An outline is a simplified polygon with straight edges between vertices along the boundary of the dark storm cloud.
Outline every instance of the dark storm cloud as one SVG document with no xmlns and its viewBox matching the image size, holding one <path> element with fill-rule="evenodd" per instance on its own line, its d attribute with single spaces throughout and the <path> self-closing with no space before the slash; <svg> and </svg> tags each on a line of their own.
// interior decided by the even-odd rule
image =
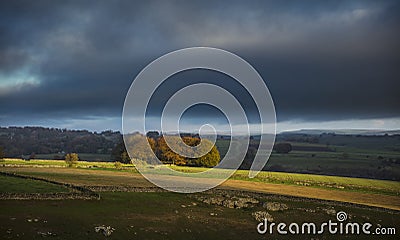
<svg viewBox="0 0 400 240">
<path fill-rule="evenodd" d="M 399 50 L 400 34 L 398 28 L 400 21 L 400 4 L 395 1 L 308 1 L 301 2 L 259 1 L 242 2 L 238 1 L 199 2 L 179 1 L 173 2 L 161 1 L 141 2 L 123 1 L 112 4 L 107 1 L 10 1 L 0 3 L 0 123 L 10 123 L 10 119 L 35 118 L 84 118 L 88 116 L 120 116 L 125 95 L 134 76 L 152 60 L 170 51 L 191 46 L 208 46 L 222 48 L 233 52 L 249 61 L 261 74 L 269 87 L 275 103 L 279 120 L 301 119 L 322 120 L 399 117 Z M 205 80 L 217 83 L 221 75 L 183 74 L 175 77 L 190 83 Z M 241 97 L 250 114 L 255 112 L 250 98 Z M 177 85 L 167 86 L 158 98 L 163 100 Z M 235 84 L 228 84 L 228 88 L 239 96 L 245 96 Z M 155 101 L 155 115 L 163 101 Z M 207 110 L 192 112 L 205 116 Z"/>
</svg>

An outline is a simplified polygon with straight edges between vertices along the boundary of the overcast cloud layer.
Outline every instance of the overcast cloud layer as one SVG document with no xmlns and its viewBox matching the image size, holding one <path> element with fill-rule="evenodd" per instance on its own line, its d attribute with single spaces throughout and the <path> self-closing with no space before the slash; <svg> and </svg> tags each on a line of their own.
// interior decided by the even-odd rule
<svg viewBox="0 0 400 240">
<path fill-rule="evenodd" d="M 186 47 L 203 46 L 222 48 L 241 56 L 257 69 L 266 82 L 275 102 L 278 120 L 288 122 L 298 120 L 315 122 L 356 119 L 364 120 L 369 119 L 400 118 L 400 84 L 400 31 L 400 1 L 237 1 L 201 1 L 197 2 L 187 1 L 123 1 L 113 4 L 109 1 L 3 1 L 0 5 L 0 126 L 38 124 L 76 128 L 103 129 L 107 128 L 120 129 L 120 119 L 125 95 L 133 79 L 143 67 L 156 58 L 171 51 Z M 215 73 L 197 73 L 193 71 L 175 76 L 170 80 L 181 84 L 206 81 L 218 84 L 224 81 L 226 88 L 237 94 L 244 105 L 248 106 L 249 115 L 255 114 L 251 100 L 233 83 L 221 80 L 228 77 Z M 170 95 L 180 84 L 166 84 L 154 101 L 152 114 L 157 115 L 163 99 Z M 214 115 L 204 108 L 194 112 L 189 117 Z M 103 125 L 96 127 L 96 120 Z"/>
</svg>

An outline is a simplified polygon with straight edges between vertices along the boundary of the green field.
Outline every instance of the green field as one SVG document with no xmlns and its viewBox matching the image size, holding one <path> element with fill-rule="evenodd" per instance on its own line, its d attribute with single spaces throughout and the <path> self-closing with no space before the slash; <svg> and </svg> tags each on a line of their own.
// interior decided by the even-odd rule
<svg viewBox="0 0 400 240">
<path fill-rule="evenodd" d="M 86 161 L 95 161 L 99 162 L 100 161 L 104 162 L 107 161 L 111 161 L 111 155 L 109 154 L 105 154 L 87 153 L 78 153 L 81 160 Z M 56 153 L 52 154 L 36 154 L 35 157 L 37 159 L 58 159 L 63 157 L 63 154 L 59 154 Z M 57 157 L 59 158 L 55 158 L 55 156 Z"/>
<path fill-rule="evenodd" d="M 285 141 L 293 145 L 293 150 L 287 154 L 272 153 L 264 170 L 295 173 L 306 173 L 337 176 L 356 177 L 400 181 L 400 152 L 398 148 L 400 142 L 396 139 L 390 139 L 385 142 L 375 138 L 361 137 L 337 136 L 335 137 L 330 137 L 331 144 L 296 142 Z M 215 143 L 220 152 L 223 157 L 229 147 L 229 140 L 219 140 Z M 243 169 L 249 169 L 252 162 L 252 158 L 245 160 L 241 167 Z M 256 149 L 257 143 L 254 139 L 249 145 Z M 327 141 L 322 137 L 321 141 Z"/>
<path fill-rule="evenodd" d="M 41 181 L 34 180 L 30 179 L 25 179 L 14 177 L 0 175 L 0 193 L 49 193 L 68 192 L 69 190 L 68 188 L 61 186 Z"/>
<path fill-rule="evenodd" d="M 24 166 L 29 166 L 36 167 L 34 166 L 43 167 L 67 167 L 67 165 L 64 160 L 59 160 L 37 159 L 31 160 L 11 159 L 7 159 L 7 158 L 0 162 L 0 165 Z M 114 169 L 115 167 L 114 162 L 105 162 L 79 161 L 77 165 L 78 168 L 95 168 Z M 131 164 L 122 164 L 122 166 L 126 168 L 133 167 L 133 165 Z"/>
</svg>

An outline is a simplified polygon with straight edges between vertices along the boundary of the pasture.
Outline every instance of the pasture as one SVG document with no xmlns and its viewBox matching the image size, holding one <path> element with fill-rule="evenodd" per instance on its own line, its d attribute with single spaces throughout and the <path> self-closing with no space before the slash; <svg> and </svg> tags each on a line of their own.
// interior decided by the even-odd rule
<svg viewBox="0 0 400 240">
<path fill-rule="evenodd" d="M 398 148 L 400 142 L 396 139 L 390 139 L 386 141 L 379 139 L 363 137 L 339 136 L 327 139 L 325 144 L 317 143 L 295 142 L 286 141 L 293 145 L 293 150 L 287 154 L 272 153 L 264 170 L 275 172 L 306 173 L 348 177 L 367 178 L 399 181 L 400 171 L 400 152 Z M 229 140 L 223 140 L 219 139 L 215 144 L 223 157 L 229 147 Z M 251 166 L 252 158 L 246 158 L 240 169 L 247 169 Z M 258 142 L 254 140 L 250 142 L 250 147 L 256 148 Z M 283 137 L 278 135 L 278 139 Z M 328 145 L 328 141 L 333 142 Z"/>
</svg>

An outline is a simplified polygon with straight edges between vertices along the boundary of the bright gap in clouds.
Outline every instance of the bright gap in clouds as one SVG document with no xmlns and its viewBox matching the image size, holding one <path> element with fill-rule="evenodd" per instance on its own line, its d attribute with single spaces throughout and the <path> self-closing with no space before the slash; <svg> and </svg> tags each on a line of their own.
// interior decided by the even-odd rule
<svg viewBox="0 0 400 240">
<path fill-rule="evenodd" d="M 308 121 L 287 121 L 281 122 L 277 124 L 277 132 L 305 129 L 330 129 L 334 130 L 345 129 L 354 129 L 377 130 L 400 130 L 400 118 L 381 118 L 379 119 L 363 119 L 361 120 L 357 119 L 349 120 L 327 121 L 316 122 Z"/>
<path fill-rule="evenodd" d="M 377 118 L 375 119 L 355 119 L 331 121 L 312 121 L 296 120 L 277 122 L 276 127 L 276 133 L 287 131 L 306 129 L 317 129 L 330 130 L 349 129 L 372 130 L 400 130 L 400 118 Z M 180 125 L 180 132 L 196 132 L 202 125 L 207 123 L 206 121 L 196 124 L 191 124 L 186 120 L 185 123 Z M 209 124 L 213 126 L 219 134 L 230 134 L 230 125 L 223 123 L 214 123 L 210 122 Z M 251 134 L 257 133 L 260 126 L 259 124 L 249 124 L 248 126 Z M 157 119 L 152 119 L 150 124 L 148 124 L 147 129 L 153 129 L 160 130 L 157 123 Z M 271 133 L 273 128 L 271 124 L 264 124 L 267 133 Z M 236 126 L 244 133 L 247 129 L 247 124 L 242 126 Z"/>
<path fill-rule="evenodd" d="M 378 119 L 368 119 L 360 120 L 356 119 L 350 120 L 326 121 L 308 121 L 296 120 L 278 122 L 276 126 L 277 133 L 288 131 L 304 129 L 310 129 L 337 130 L 341 129 L 386 130 L 400 130 L 400 118 L 380 118 Z M 100 132 L 109 129 L 117 131 L 121 131 L 122 124 L 121 126 L 122 119 L 119 117 L 87 117 L 89 118 L 71 119 L 30 119 L 29 122 L 19 121 L 13 121 L 12 119 L 8 119 L 3 126 L 38 126 L 73 129 L 83 129 Z M 180 132 L 196 132 L 202 125 L 208 123 L 205 121 L 191 125 L 189 121 L 185 121 L 185 123 L 180 125 Z M 224 123 L 209 123 L 221 134 L 228 134 L 230 131 L 229 125 Z M 151 130 L 160 130 L 159 125 L 159 119 L 149 117 L 146 129 Z M 142 129 L 138 125 L 140 119 L 132 120 L 132 128 L 128 130 L 132 132 Z M 255 133 L 260 126 L 256 124 L 250 124 L 249 127 L 251 134 Z M 241 126 L 244 133 L 247 126 Z M 267 128 L 271 126 L 265 125 Z"/>
<path fill-rule="evenodd" d="M 276 133 L 280 133 L 285 131 L 289 131 L 305 129 L 315 129 L 330 130 L 349 129 L 372 130 L 400 130 L 400 118 L 384 118 L 382 119 L 366 119 L 360 120 L 356 119 L 350 120 L 326 121 L 288 121 L 278 122 L 276 125 Z M 225 134 L 229 133 L 230 129 L 228 124 L 211 124 L 214 126 L 218 133 Z M 194 125 L 189 125 L 181 126 L 181 130 L 184 132 L 193 132 L 197 130 L 201 125 Z M 251 135 L 257 133 L 257 129 L 259 128 L 259 124 L 250 124 L 249 127 Z M 270 129 L 273 129 L 271 125 L 267 124 L 264 124 L 264 128 L 267 129 L 266 133 L 271 133 Z M 247 126 L 239 126 L 243 133 L 246 131 Z"/>
<path fill-rule="evenodd" d="M 28 90 L 33 87 L 36 87 L 40 85 L 40 82 L 37 77 L 34 76 L 30 74 L 25 71 L 21 71 L 10 75 L 0 74 L 0 96 L 5 95 L 10 93 L 14 93 L 23 90 Z"/>
</svg>

